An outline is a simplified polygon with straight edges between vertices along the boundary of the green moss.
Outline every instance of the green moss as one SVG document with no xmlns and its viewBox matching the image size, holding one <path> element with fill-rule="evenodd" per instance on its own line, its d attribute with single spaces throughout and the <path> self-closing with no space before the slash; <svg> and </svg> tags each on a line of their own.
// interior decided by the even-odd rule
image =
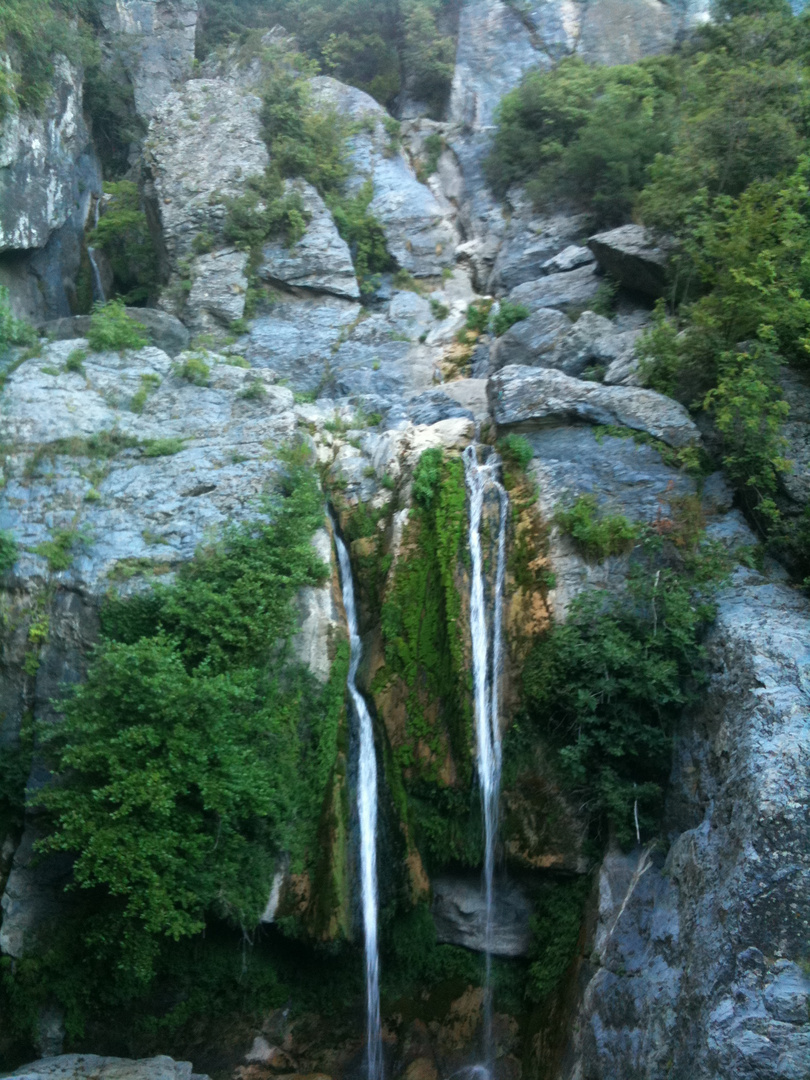
<svg viewBox="0 0 810 1080">
<path fill-rule="evenodd" d="M 570 881 L 554 881 L 545 883 L 535 901 L 535 910 L 531 922 L 532 935 L 531 960 L 526 982 L 526 997 L 532 1002 L 541 1003 L 557 988 L 575 956 L 582 923 L 583 911 L 591 883 L 587 877 Z"/>
</svg>

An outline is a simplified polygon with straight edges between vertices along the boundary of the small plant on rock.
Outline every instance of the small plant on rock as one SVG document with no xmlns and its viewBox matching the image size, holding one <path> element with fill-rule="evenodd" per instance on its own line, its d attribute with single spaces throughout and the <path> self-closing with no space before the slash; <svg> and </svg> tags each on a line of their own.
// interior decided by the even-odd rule
<svg viewBox="0 0 810 1080">
<path fill-rule="evenodd" d="M 491 328 L 494 335 L 499 338 L 513 325 L 528 318 L 530 314 L 529 308 L 522 304 L 514 304 L 505 300 L 500 303 L 498 310 L 491 320 Z"/>
<path fill-rule="evenodd" d="M 92 314 L 88 338 L 91 349 L 95 351 L 123 351 L 129 349 L 136 350 L 148 345 L 148 339 L 142 327 L 128 315 L 124 303 L 120 300 L 112 300 L 105 304 L 96 303 Z"/>
<path fill-rule="evenodd" d="M 586 558 L 601 561 L 610 556 L 625 553 L 633 547 L 640 537 L 640 528 L 624 516 L 601 513 L 596 497 L 590 494 L 578 496 L 570 508 L 557 510 L 556 521 L 563 531 L 569 535 Z"/>
<path fill-rule="evenodd" d="M 12 569 L 17 560 L 18 554 L 18 549 L 16 541 L 11 533 L 6 530 L 0 530 L 0 573 L 5 572 Z"/>
<path fill-rule="evenodd" d="M 207 387 L 211 369 L 201 355 L 197 354 L 188 354 L 181 365 L 178 366 L 177 373 L 180 377 L 195 385 Z"/>
<path fill-rule="evenodd" d="M 85 375 L 84 363 L 87 358 L 87 351 L 80 347 L 71 351 L 65 362 L 64 369 L 67 372 Z"/>
</svg>

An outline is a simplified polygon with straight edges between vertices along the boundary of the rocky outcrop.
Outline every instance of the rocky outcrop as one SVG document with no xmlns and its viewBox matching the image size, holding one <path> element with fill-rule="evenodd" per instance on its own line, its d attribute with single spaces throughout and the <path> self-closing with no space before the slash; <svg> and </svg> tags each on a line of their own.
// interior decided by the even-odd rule
<svg viewBox="0 0 810 1080">
<path fill-rule="evenodd" d="M 106 31 L 115 38 L 122 38 L 127 46 L 118 51 L 133 87 L 135 106 L 139 116 L 148 121 L 175 86 L 191 75 L 194 58 L 198 5 L 197 0 L 103 0 L 98 9 L 99 16 Z"/>
<path fill-rule="evenodd" d="M 303 237 L 290 247 L 278 241 L 265 245 L 262 251 L 262 261 L 258 271 L 259 276 L 271 283 L 276 282 L 292 287 L 324 292 L 354 300 L 359 299 L 360 293 L 348 244 L 340 236 L 330 213 L 315 189 L 303 180 L 286 182 L 287 193 L 296 193 L 309 220 Z"/>
<path fill-rule="evenodd" d="M 194 1073 L 190 1062 L 176 1061 L 166 1055 L 139 1060 L 84 1054 L 67 1054 L 36 1061 L 18 1068 L 9 1075 L 32 1080 L 39 1078 L 50 1080 L 209 1080 L 205 1075 Z"/>
<path fill-rule="evenodd" d="M 700 712 L 683 728 L 678 742 L 669 803 L 670 849 L 663 864 L 647 852 L 607 858 L 600 876 L 600 908 L 584 990 L 574 1028 L 573 1053 L 564 1076 L 724 1077 L 747 1080 L 806 1076 L 810 1035 L 810 979 L 803 968 L 810 918 L 807 716 L 810 703 L 806 674 L 810 660 L 806 629 L 810 606 L 791 589 L 769 583 L 753 571 L 739 570 L 718 601 L 717 619 L 708 641 L 712 678 Z"/>
<path fill-rule="evenodd" d="M 10 109 L 0 127 L 0 284 L 9 288 L 13 310 L 20 316 L 36 321 L 71 314 L 71 302 L 75 297 L 75 279 L 80 265 L 84 226 L 92 201 L 101 191 L 101 172 L 82 113 L 82 77 L 79 69 L 60 56 L 54 64 L 53 89 L 39 116 Z"/>
<path fill-rule="evenodd" d="M 462 946 L 482 953 L 486 947 L 486 909 L 479 879 L 442 877 L 434 879 L 432 911 L 438 941 Z M 519 887 L 513 882 L 496 888 L 492 930 L 492 952 L 497 956 L 517 957 L 527 955 L 531 944 L 530 920 L 532 909 L 531 902 Z"/>
<path fill-rule="evenodd" d="M 411 166 L 384 123 L 387 113 L 371 96 L 328 77 L 316 77 L 310 81 L 315 103 L 323 107 L 336 109 L 339 114 L 362 124 L 349 138 L 353 176 L 349 183 L 350 190 L 358 191 L 366 181 L 372 181 L 373 195 L 368 211 L 382 224 L 388 250 L 399 266 L 418 276 L 436 275 L 453 264 L 458 238 L 451 220 L 453 215 L 449 205 L 441 206 L 430 188 L 419 182 Z"/>
<path fill-rule="evenodd" d="M 586 265 L 568 272 L 548 274 L 535 280 L 528 281 L 512 289 L 508 295 L 509 303 L 524 305 L 532 312 L 545 308 L 557 308 L 564 311 L 578 308 L 581 310 L 591 304 L 597 295 L 601 280 L 592 267 Z"/>
<path fill-rule="evenodd" d="M 126 312 L 129 317 L 139 323 L 147 330 L 152 344 L 173 357 L 188 347 L 190 339 L 189 331 L 178 319 L 159 309 L 127 307 Z M 85 338 L 89 332 L 91 317 L 86 315 L 47 321 L 40 326 L 41 332 L 50 340 L 58 341 Z"/>
<path fill-rule="evenodd" d="M 671 246 L 665 240 L 658 240 L 643 226 L 630 224 L 592 236 L 587 242 L 603 270 L 628 289 L 654 297 L 663 296 L 667 284 L 667 264 Z"/>
<path fill-rule="evenodd" d="M 192 261 L 190 265 L 191 287 L 183 309 L 183 316 L 190 329 L 196 332 L 206 332 L 229 326 L 244 315 L 248 283 L 247 273 L 248 257 L 246 252 L 233 248 L 220 248 L 213 252 L 202 255 Z"/>
<path fill-rule="evenodd" d="M 669 398 L 650 390 L 630 387 L 606 386 L 573 378 L 557 371 L 546 369 L 533 369 L 512 365 L 496 373 L 489 381 L 488 391 L 493 418 L 500 427 L 533 424 L 576 418 L 590 423 L 619 425 L 646 432 L 674 447 L 682 447 L 699 440 L 699 431 L 683 406 Z"/>
<path fill-rule="evenodd" d="M 181 262 L 194 256 L 192 245 L 196 235 L 207 234 L 209 246 L 221 245 L 227 198 L 242 194 L 246 178 L 263 173 L 269 159 L 260 131 L 259 112 L 261 103 L 259 97 L 216 79 L 197 79 L 188 81 L 181 89 L 168 94 L 155 113 L 144 148 L 145 162 L 149 178 L 146 191 L 147 203 L 163 263 L 163 276 L 168 281 L 178 274 Z"/>
</svg>

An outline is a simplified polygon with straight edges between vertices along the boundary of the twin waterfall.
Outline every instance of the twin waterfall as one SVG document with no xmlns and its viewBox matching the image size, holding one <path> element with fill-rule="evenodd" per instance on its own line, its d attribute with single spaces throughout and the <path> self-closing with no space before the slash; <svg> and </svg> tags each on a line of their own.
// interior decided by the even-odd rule
<svg viewBox="0 0 810 1080">
<path fill-rule="evenodd" d="M 484 1071 L 492 1077 L 494 1062 L 491 962 L 493 938 L 495 853 L 501 772 L 501 744 L 499 718 L 499 681 L 502 659 L 502 601 L 505 580 L 508 495 L 496 476 L 500 462 L 493 453 L 486 464 L 479 464 L 476 446 L 471 444 L 463 453 L 465 477 L 469 500 L 469 546 L 471 558 L 470 616 L 477 757 L 485 836 L 484 870 L 486 966 L 485 970 L 483 1032 Z M 372 720 L 365 701 L 355 682 L 362 654 L 351 567 L 347 549 L 335 527 L 334 534 L 340 570 L 343 598 L 350 638 L 350 663 L 347 684 L 359 733 L 359 761 L 357 799 L 360 834 L 360 874 L 365 946 L 367 993 L 367 1046 L 368 1080 L 382 1080 L 383 1070 L 379 983 L 377 866 L 376 861 L 377 814 L 377 771 Z M 488 606 L 481 533 L 485 499 L 488 491 L 495 493 L 499 507 L 494 586 Z"/>
</svg>

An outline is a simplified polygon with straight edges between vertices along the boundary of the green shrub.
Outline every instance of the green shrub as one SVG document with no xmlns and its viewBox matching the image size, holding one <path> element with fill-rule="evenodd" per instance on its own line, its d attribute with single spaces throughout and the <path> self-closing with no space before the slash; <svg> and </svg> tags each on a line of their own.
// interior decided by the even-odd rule
<svg viewBox="0 0 810 1080">
<path fill-rule="evenodd" d="M 157 257 L 145 213 L 141 208 L 140 196 L 136 183 L 122 180 L 116 183 L 105 183 L 104 188 L 107 197 L 104 212 L 87 239 L 89 245 L 104 252 L 112 270 L 115 290 L 125 304 L 141 303 L 155 296 L 159 290 Z"/>
<path fill-rule="evenodd" d="M 524 436 L 510 433 L 498 441 L 497 447 L 505 463 L 521 470 L 525 470 L 534 455 L 534 451 L 528 439 Z"/>
<path fill-rule="evenodd" d="M 0 574 L 12 569 L 16 562 L 18 557 L 18 547 L 13 534 L 6 530 L 0 530 Z"/>
<path fill-rule="evenodd" d="M 368 179 L 353 196 L 336 196 L 327 200 L 340 235 L 350 246 L 356 273 L 363 292 L 371 292 L 376 288 L 379 274 L 393 270 L 395 264 L 387 249 L 383 228 L 377 219 L 370 213 L 369 208 L 374 194 L 372 182 Z"/>
<path fill-rule="evenodd" d="M 201 355 L 192 353 L 187 355 L 181 364 L 176 366 L 176 373 L 182 378 L 195 385 L 207 387 L 211 371 L 209 364 L 205 361 Z"/>
<path fill-rule="evenodd" d="M 513 325 L 528 318 L 532 312 L 524 305 L 511 303 L 506 300 L 502 300 L 495 315 L 491 319 L 491 328 L 494 335 L 499 338 Z"/>
<path fill-rule="evenodd" d="M 447 305 L 433 298 L 430 301 L 431 312 L 435 319 L 442 321 L 446 319 L 449 315 L 450 310 Z"/>
<path fill-rule="evenodd" d="M 151 393 L 155 391 L 160 384 L 160 378 L 157 374 L 145 373 L 140 376 L 140 383 L 139 388 L 133 396 L 130 402 L 130 410 L 134 413 L 141 414 Z"/>
<path fill-rule="evenodd" d="M 85 375 L 84 363 L 87 359 L 88 354 L 86 350 L 82 348 L 76 348 L 70 353 L 66 359 L 64 367 L 65 371 Z"/>
<path fill-rule="evenodd" d="M 22 320 L 17 319 L 11 312 L 8 290 L 4 286 L 0 286 L 0 358 L 11 346 L 18 345 L 32 346 L 36 340 L 36 333 L 32 327 Z"/>
<path fill-rule="evenodd" d="M 50 570 L 54 572 L 60 572 L 69 569 L 73 561 L 75 546 L 79 538 L 77 531 L 72 528 L 59 528 L 54 530 L 50 540 L 41 543 L 34 548 L 35 552 L 46 559 Z"/>
<path fill-rule="evenodd" d="M 584 906 L 591 884 L 588 878 L 584 877 L 573 881 L 552 881 L 544 884 L 535 900 L 534 912 L 531 920 L 532 940 L 530 955 L 531 962 L 526 980 L 526 996 L 532 1003 L 541 1003 L 557 988 L 575 956 L 582 922 Z"/>
<path fill-rule="evenodd" d="M 423 145 L 424 158 L 418 169 L 419 178 L 424 182 L 426 180 L 437 171 L 439 160 L 444 149 L 444 142 L 441 136 L 437 133 L 433 133 L 425 138 Z"/>
<path fill-rule="evenodd" d="M 610 556 L 621 554 L 631 550 L 640 537 L 640 528 L 621 514 L 607 514 L 600 511 L 599 503 L 594 495 L 585 494 L 578 497 L 569 508 L 557 510 L 555 520 L 562 530 L 573 539 L 577 547 L 586 558 L 601 561 Z"/>
<path fill-rule="evenodd" d="M 238 397 L 243 400 L 254 401 L 263 401 L 267 396 L 267 391 L 263 382 L 258 379 L 253 379 L 239 392 Z"/>
<path fill-rule="evenodd" d="M 172 437 L 145 440 L 142 444 L 142 452 L 145 457 L 154 457 L 171 456 L 180 452 L 185 448 L 185 439 Z"/>
<path fill-rule="evenodd" d="M 105 304 L 96 303 L 91 318 L 88 339 L 92 351 L 123 351 L 129 349 L 141 349 L 149 343 L 142 326 L 128 315 L 123 300 L 115 299 Z"/>
</svg>

